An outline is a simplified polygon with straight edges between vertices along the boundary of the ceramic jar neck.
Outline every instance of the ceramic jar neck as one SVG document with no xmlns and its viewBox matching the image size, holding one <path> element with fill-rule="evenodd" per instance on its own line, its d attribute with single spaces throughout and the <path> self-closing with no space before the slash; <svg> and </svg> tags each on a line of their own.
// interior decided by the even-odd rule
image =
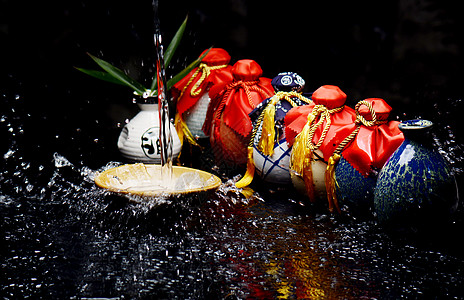
<svg viewBox="0 0 464 300">
<path fill-rule="evenodd" d="M 156 103 L 149 104 L 145 104 L 137 103 L 137 104 L 141 111 L 158 111 L 158 104 Z"/>
<path fill-rule="evenodd" d="M 433 146 L 432 139 L 430 134 L 430 130 L 433 126 L 433 122 L 426 120 L 416 119 L 414 120 L 409 120 L 401 122 L 398 126 L 403 133 L 406 141 L 407 140 L 422 144 L 422 145 L 426 146 Z"/>
</svg>

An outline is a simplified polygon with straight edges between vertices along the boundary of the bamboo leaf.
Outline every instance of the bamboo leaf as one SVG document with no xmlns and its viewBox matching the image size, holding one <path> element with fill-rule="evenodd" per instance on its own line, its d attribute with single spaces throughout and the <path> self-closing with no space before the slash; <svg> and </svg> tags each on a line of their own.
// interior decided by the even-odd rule
<svg viewBox="0 0 464 300">
<path fill-rule="evenodd" d="M 182 38 L 183 34 L 185 30 L 188 18 L 188 14 L 177 31 L 175 35 L 171 41 L 164 54 L 164 63 L 165 67 L 167 67 L 172 59 L 174 53 L 178 47 Z M 157 76 L 154 76 L 150 89 L 150 90 L 154 90 L 156 88 L 157 82 Z"/>
<path fill-rule="evenodd" d="M 98 79 L 113 83 L 122 85 L 126 85 L 120 81 L 116 79 L 111 75 L 107 72 L 95 70 L 85 69 L 76 67 L 74 68 L 86 74 Z"/>
<path fill-rule="evenodd" d="M 165 66 L 166 68 L 169 64 L 172 58 L 174 53 L 179 45 L 186 27 L 187 22 L 188 18 L 188 14 L 177 31 L 166 50 L 165 55 Z"/>
<path fill-rule="evenodd" d="M 121 70 L 116 67 L 113 66 L 109 63 L 92 55 L 88 53 L 89 56 L 103 69 L 111 76 L 122 84 L 127 86 L 133 89 L 133 90 L 139 94 L 143 94 L 146 89 L 139 83 L 128 76 Z"/>
<path fill-rule="evenodd" d="M 171 78 L 167 83 L 167 90 L 170 90 L 172 86 L 178 82 L 183 78 L 191 71 L 200 64 L 204 57 L 208 54 L 212 47 L 210 47 L 206 52 L 190 64 L 183 70 Z"/>
</svg>

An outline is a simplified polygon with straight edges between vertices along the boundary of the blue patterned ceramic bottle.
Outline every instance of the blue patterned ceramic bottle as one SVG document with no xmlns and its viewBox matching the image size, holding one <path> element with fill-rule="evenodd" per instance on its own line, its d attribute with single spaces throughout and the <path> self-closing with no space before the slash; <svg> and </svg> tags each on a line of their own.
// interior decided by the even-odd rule
<svg viewBox="0 0 464 300">
<path fill-rule="evenodd" d="M 374 201 L 375 209 L 379 222 L 387 227 L 400 228 L 418 228 L 425 227 L 429 224 L 437 225 L 445 221 L 456 210 L 458 202 L 458 192 L 454 175 L 444 159 L 433 147 L 432 140 L 428 133 L 433 123 L 426 120 L 408 120 L 399 124 L 399 128 L 404 134 L 405 140 L 393 154 L 380 172 L 375 190 Z"/>
<path fill-rule="evenodd" d="M 398 127 L 399 121 L 388 120 L 392 108 L 386 101 L 380 98 L 369 98 L 364 100 L 359 101 L 355 108 L 357 116 L 355 124 L 350 125 L 354 128 L 353 133 L 357 132 L 355 137 L 344 147 L 339 160 L 335 167 L 336 195 L 339 205 L 347 205 L 352 213 L 359 215 L 365 214 L 368 210 L 373 209 L 374 190 L 379 172 L 389 158 L 404 141 L 404 136 Z M 349 135 L 345 140 L 350 139 Z"/>
</svg>

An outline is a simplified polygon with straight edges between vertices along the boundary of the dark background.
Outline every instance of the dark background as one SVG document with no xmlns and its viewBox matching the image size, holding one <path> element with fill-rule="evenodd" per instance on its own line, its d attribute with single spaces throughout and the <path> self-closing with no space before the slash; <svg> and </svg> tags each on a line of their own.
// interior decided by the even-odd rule
<svg viewBox="0 0 464 300">
<path fill-rule="evenodd" d="M 306 92 L 310 92 L 324 84 L 338 85 L 348 96 L 348 105 L 354 105 L 359 100 L 370 97 L 383 97 L 394 109 L 393 116 L 398 118 L 419 116 L 437 121 L 446 119 L 445 126 L 454 126 L 451 133 L 454 138 L 462 136 L 456 122 L 460 120 L 463 74 L 463 22 L 459 15 L 458 2 L 437 0 L 339 1 L 252 1 L 238 0 L 216 1 L 174 1 L 160 0 L 160 21 L 166 46 L 187 14 L 189 19 L 185 36 L 168 71 L 168 77 L 180 70 L 209 46 L 222 47 L 232 55 L 232 62 L 246 58 L 254 59 L 262 66 L 265 76 L 271 78 L 283 71 L 297 71 L 306 81 Z M 59 151 L 78 160 L 89 159 L 97 164 L 116 156 L 115 139 L 125 119 L 132 117 L 137 110 L 131 99 L 131 92 L 128 88 L 112 85 L 89 77 L 75 70 L 74 66 L 97 68 L 86 52 L 105 59 L 125 70 L 133 77 L 147 84 L 153 74 L 154 55 L 153 36 L 153 12 L 150 0 L 125 2 L 104 0 L 60 1 L 62 2 L 2 0 L 0 4 L 0 60 L 2 108 L 10 120 L 16 119 L 11 126 L 2 125 L 2 150 L 4 154 L 13 140 L 24 142 L 32 156 L 48 155 L 49 151 Z M 8 132 L 14 126 L 23 126 L 22 134 L 12 138 Z"/>
</svg>

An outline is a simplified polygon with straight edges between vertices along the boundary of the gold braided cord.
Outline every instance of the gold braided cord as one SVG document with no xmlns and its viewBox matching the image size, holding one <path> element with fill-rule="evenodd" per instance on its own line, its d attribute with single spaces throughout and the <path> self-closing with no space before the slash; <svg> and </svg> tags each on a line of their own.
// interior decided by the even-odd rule
<svg viewBox="0 0 464 300">
<path fill-rule="evenodd" d="M 191 96 L 198 96 L 201 92 L 202 91 L 200 87 L 200 86 L 206 78 L 210 75 L 211 71 L 212 70 L 216 70 L 227 67 L 228 66 L 227 64 L 215 66 L 208 66 L 207 64 L 201 63 L 198 68 L 197 72 L 202 71 L 202 75 L 199 80 L 195 83 L 191 90 Z"/>
<path fill-rule="evenodd" d="M 291 107 L 296 107 L 297 105 L 293 100 L 292 98 L 297 98 L 301 101 L 307 104 L 311 103 L 311 100 L 302 95 L 300 92 L 292 91 L 288 92 L 279 92 L 275 94 L 280 96 L 279 97 L 282 97 L 279 95 L 281 95 L 293 106 Z M 281 100 L 283 98 L 279 99 Z"/>
<path fill-rule="evenodd" d="M 263 119 L 264 115 L 264 109 L 259 116 L 256 122 L 252 132 L 251 138 L 249 142 L 249 146 L 252 147 L 253 147 L 254 141 L 254 137 L 255 137 L 261 123 Z"/>
<path fill-rule="evenodd" d="M 190 78 L 188 82 L 184 87 L 180 94 L 179 98 L 181 98 L 184 93 L 186 90 L 194 80 L 201 70 L 202 74 L 199 80 L 195 83 L 190 92 L 191 96 L 193 97 L 198 96 L 202 91 L 201 87 L 199 89 L 200 86 L 206 78 L 210 75 L 211 71 L 211 70 L 215 70 L 227 67 L 228 65 L 208 66 L 208 65 L 204 63 L 200 63 L 199 67 L 197 69 L 194 73 Z"/>
<path fill-rule="evenodd" d="M 231 91 L 237 89 L 241 88 L 245 91 L 247 98 L 251 108 L 252 106 L 253 110 L 256 106 L 253 102 L 251 91 L 254 91 L 259 93 L 263 95 L 268 95 L 268 93 L 264 90 L 258 86 L 259 82 L 259 80 L 253 81 L 246 81 L 238 80 L 240 81 L 233 82 L 226 86 L 226 93 L 224 94 L 223 99 L 227 99 Z"/>
<path fill-rule="evenodd" d="M 348 144 L 355 138 L 360 129 L 361 124 L 367 127 L 371 127 L 383 124 L 387 122 L 386 120 L 378 120 L 374 109 L 371 103 L 365 100 L 361 100 L 356 104 L 355 108 L 356 114 L 356 118 L 355 122 L 357 126 L 356 126 L 355 130 L 340 143 L 334 152 L 335 153 L 340 154 L 346 146 Z M 367 106 L 370 112 L 372 120 L 367 120 L 360 114 L 359 109 L 361 105 Z"/>
<path fill-rule="evenodd" d="M 256 134 L 259 126 L 255 126 L 253 129 L 249 143 L 247 149 L 247 168 L 246 172 L 242 178 L 238 181 L 235 184 L 237 188 L 243 188 L 251 184 L 252 180 L 253 180 L 255 167 L 254 168 L 253 151 L 253 141 Z M 264 110 L 260 115 L 257 123 L 261 123 L 262 120 L 264 115 Z"/>
<path fill-rule="evenodd" d="M 337 147 L 331 157 L 329 158 L 327 168 L 325 174 L 325 180 L 327 195 L 329 205 L 329 209 L 332 213 L 335 207 L 340 214 L 341 211 L 338 204 L 336 192 L 336 187 L 338 187 L 338 184 L 336 180 L 335 171 L 336 164 L 337 164 L 341 157 L 341 153 L 346 146 L 356 137 L 362 125 L 370 127 L 383 124 L 387 122 L 387 121 L 378 120 L 374 109 L 371 103 L 365 100 L 361 100 L 356 104 L 355 108 L 356 114 L 356 118 L 355 122 L 357 126 Z M 370 112 L 372 120 L 368 121 L 360 114 L 359 109 L 361 105 L 367 106 Z"/>
<path fill-rule="evenodd" d="M 262 125 L 262 130 L 260 139 L 258 143 L 258 148 L 260 152 L 264 155 L 270 156 L 273 155 L 276 135 L 275 125 L 275 121 L 276 105 L 282 100 L 286 100 L 293 108 L 299 105 L 294 101 L 297 99 L 304 103 L 310 103 L 311 101 L 303 96 L 299 93 L 294 91 L 288 92 L 280 91 L 275 94 L 270 100 L 267 104 L 263 111 L 264 113 L 264 118 L 260 121 L 255 123 L 255 126 L 259 126 Z"/>
<path fill-rule="evenodd" d="M 339 112 L 344 109 L 344 105 L 330 110 L 323 105 L 316 105 L 313 109 L 311 115 L 311 121 L 309 115 L 307 120 L 311 122 L 310 124 L 309 135 L 307 142 L 307 147 L 314 151 L 318 149 L 322 144 L 329 129 L 331 125 L 331 114 Z M 325 120 L 326 124 L 320 137 L 317 143 L 315 145 L 312 141 L 316 130 L 322 125 Z M 314 124 L 314 121 L 319 115 L 320 117 L 318 122 Z"/>
</svg>

